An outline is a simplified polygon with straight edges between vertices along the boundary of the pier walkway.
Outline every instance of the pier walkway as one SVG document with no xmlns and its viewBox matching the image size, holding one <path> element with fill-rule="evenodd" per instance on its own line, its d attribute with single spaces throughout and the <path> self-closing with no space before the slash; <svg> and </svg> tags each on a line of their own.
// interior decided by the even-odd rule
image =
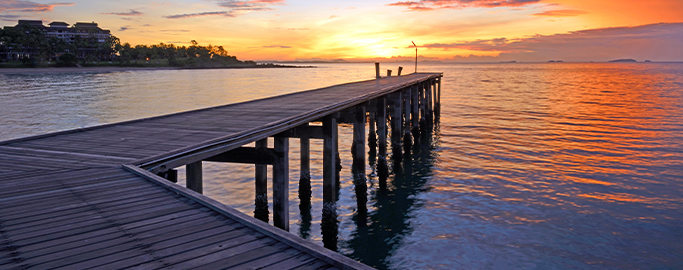
<svg viewBox="0 0 683 270">
<path fill-rule="evenodd" d="M 187 269 L 366 269 L 370 267 L 288 233 L 287 197 L 288 167 L 288 137 L 308 138 L 325 140 L 326 150 L 325 166 L 335 163 L 336 143 L 336 123 L 345 121 L 347 112 L 362 113 L 363 129 L 367 113 L 386 124 L 386 108 L 398 107 L 392 121 L 405 117 L 406 121 L 393 125 L 400 129 L 430 115 L 424 112 L 437 108 L 441 74 L 421 73 L 346 84 L 251 101 L 150 118 L 66 131 L 0 142 L 0 268 L 5 269 L 116 269 L 127 268 L 150 269 L 162 268 Z M 237 211 L 201 194 L 201 161 L 256 163 L 256 190 L 265 188 L 258 169 L 273 164 L 273 210 L 275 227 Z M 187 166 L 187 188 L 174 184 L 178 166 Z M 333 201 L 335 194 L 326 186 L 326 201 Z M 274 138 L 274 148 L 270 149 L 264 143 L 270 137 Z M 333 185 L 330 174 L 326 168 L 326 185 Z M 323 126 L 309 126 L 309 122 L 323 122 Z M 256 148 L 243 146 L 256 141 Z"/>
</svg>

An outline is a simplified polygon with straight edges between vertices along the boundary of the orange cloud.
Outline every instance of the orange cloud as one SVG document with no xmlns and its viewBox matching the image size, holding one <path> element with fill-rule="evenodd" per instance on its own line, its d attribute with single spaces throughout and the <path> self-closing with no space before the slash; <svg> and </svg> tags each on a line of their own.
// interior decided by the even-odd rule
<svg viewBox="0 0 683 270">
<path fill-rule="evenodd" d="M 584 11 L 578 10 L 551 10 L 549 11 L 545 11 L 540 13 L 536 13 L 532 15 L 538 16 L 559 17 L 569 17 L 582 15 L 587 14 L 589 13 Z"/>
<path fill-rule="evenodd" d="M 0 12 L 10 11 L 11 12 L 44 12 L 51 11 L 57 6 L 71 6 L 75 3 L 54 3 L 46 4 L 36 3 L 31 1 L 19 0 L 3 0 L 0 4 Z"/>
<path fill-rule="evenodd" d="M 387 6 L 397 6 L 404 7 L 412 11 L 422 11 L 438 9 L 451 9 L 474 8 L 481 7 L 485 8 L 504 7 L 518 7 L 537 3 L 541 0 L 421 0 L 419 1 L 407 1 L 391 3 Z"/>
</svg>

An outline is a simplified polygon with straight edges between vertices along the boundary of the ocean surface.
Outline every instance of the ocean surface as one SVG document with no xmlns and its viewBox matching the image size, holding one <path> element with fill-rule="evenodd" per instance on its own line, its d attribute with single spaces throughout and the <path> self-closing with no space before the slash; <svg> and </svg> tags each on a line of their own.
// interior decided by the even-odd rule
<svg viewBox="0 0 683 270">
<path fill-rule="evenodd" d="M 508 64 L 420 64 L 419 71 L 444 72 L 440 124 L 413 149 L 410 160 L 392 168 L 386 187 L 379 186 L 372 161 L 367 166 L 368 181 L 367 204 L 358 206 L 351 170 L 352 126 L 340 125 L 341 186 L 338 204 L 337 251 L 379 269 L 683 269 L 683 64 L 643 63 L 580 64 L 576 63 Z M 195 109 L 374 78 L 374 64 L 323 64 L 314 69 L 197 70 L 171 70 L 99 73 L 0 75 L 0 140 Z M 312 139 L 312 197 L 311 209 L 298 203 L 298 140 L 290 139 L 290 232 L 322 245 L 321 221 L 322 203 L 322 143 Z M 204 167 L 205 194 L 250 215 L 254 213 L 253 165 L 207 163 Z M 396 72 L 398 64 L 382 64 Z M 413 70 L 412 64 L 405 64 L 405 70 Z"/>
</svg>

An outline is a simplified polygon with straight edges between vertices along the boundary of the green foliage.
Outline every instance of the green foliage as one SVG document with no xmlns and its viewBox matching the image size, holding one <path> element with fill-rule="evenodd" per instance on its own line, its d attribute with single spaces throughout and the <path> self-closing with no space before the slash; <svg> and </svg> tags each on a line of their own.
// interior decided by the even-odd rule
<svg viewBox="0 0 683 270">
<path fill-rule="evenodd" d="M 154 66 L 167 65 L 177 67 L 202 68 L 233 66 L 248 66 L 257 65 L 252 61 L 242 62 L 234 56 L 229 55 L 223 46 L 203 46 L 193 39 L 190 46 L 176 46 L 172 44 L 138 45 L 133 46 L 128 43 L 122 43 L 117 37 L 112 36 L 104 42 L 99 42 L 95 36 L 75 36 L 74 40 L 69 43 L 63 39 L 55 37 L 46 37 L 42 29 L 26 24 L 22 24 L 15 27 L 6 27 L 0 30 L 0 51 L 16 60 L 20 60 L 25 66 L 45 65 L 44 62 L 57 59 L 57 66 L 75 66 L 79 61 L 84 65 L 92 65 L 98 61 L 115 61 L 122 66 Z"/>
<path fill-rule="evenodd" d="M 75 55 L 71 54 L 64 54 L 58 57 L 57 66 L 60 67 L 75 67 L 77 62 L 78 62 L 78 58 Z"/>
</svg>

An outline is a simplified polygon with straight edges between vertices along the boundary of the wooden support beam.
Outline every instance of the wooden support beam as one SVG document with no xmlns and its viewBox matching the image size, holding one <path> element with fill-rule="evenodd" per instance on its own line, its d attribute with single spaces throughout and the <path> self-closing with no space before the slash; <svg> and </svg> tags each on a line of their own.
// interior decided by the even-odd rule
<svg viewBox="0 0 683 270">
<path fill-rule="evenodd" d="M 353 124 L 355 121 L 355 112 L 342 112 L 338 118 L 337 119 L 337 123 L 340 124 Z"/>
<path fill-rule="evenodd" d="M 402 102 L 402 96 L 401 92 L 394 92 L 392 99 L 394 100 L 392 108 L 391 126 L 392 130 L 391 134 L 392 144 L 392 149 L 394 157 L 397 161 L 402 160 L 402 152 L 401 148 L 402 134 L 402 112 L 401 108 Z"/>
<path fill-rule="evenodd" d="M 336 118 L 332 116 L 328 116 L 323 119 L 323 138 L 324 142 L 323 155 L 323 201 L 326 203 L 334 203 L 336 200 L 336 193 L 337 189 L 336 185 L 337 163 L 337 145 L 338 128 Z"/>
<path fill-rule="evenodd" d="M 284 230 L 289 231 L 289 226 L 288 193 L 289 187 L 289 160 L 288 156 L 289 140 L 288 138 L 274 138 L 274 150 L 277 157 L 273 166 L 273 221 L 275 226 Z"/>
<path fill-rule="evenodd" d="M 258 162 L 255 166 L 255 206 L 254 217 L 265 222 L 268 222 L 269 218 L 268 195 L 267 194 L 267 165 L 265 164 L 258 164 Z M 258 154 L 269 150 L 268 147 L 268 138 L 256 141 L 254 150 L 258 156 Z M 269 153 L 269 155 L 275 156 L 274 151 Z M 272 162 L 270 162 L 266 164 L 272 164 Z"/>
<path fill-rule="evenodd" d="M 438 80 L 438 90 L 437 99 L 437 103 L 439 106 L 440 108 L 441 102 L 441 86 L 442 78 L 441 76 Z"/>
<path fill-rule="evenodd" d="M 378 154 L 381 156 L 385 156 L 387 152 L 387 125 L 386 127 L 387 119 L 387 108 L 386 104 L 387 102 L 386 97 L 378 97 L 377 112 L 377 126 L 378 146 L 379 150 Z"/>
<path fill-rule="evenodd" d="M 431 81 L 427 81 L 427 89 L 426 93 L 427 101 L 427 107 L 429 111 L 431 111 L 433 107 L 432 99 L 433 81 L 429 80 Z"/>
<path fill-rule="evenodd" d="M 301 202 L 310 202 L 311 197 L 310 172 L 310 139 L 303 135 L 300 139 L 300 168 L 299 191 L 299 198 Z M 306 129 L 310 128 L 309 124 L 306 124 L 301 127 Z M 322 126 L 319 130 L 322 132 Z"/>
<path fill-rule="evenodd" d="M 273 137 L 299 138 L 302 138 L 323 139 L 322 132 L 322 126 L 310 126 L 308 122 L 306 124 L 299 126 L 278 134 Z"/>
<path fill-rule="evenodd" d="M 170 181 L 174 183 L 177 183 L 178 171 L 174 169 L 173 169 L 166 170 L 168 171 L 158 173 L 157 175 Z"/>
<path fill-rule="evenodd" d="M 203 192 L 202 168 L 202 161 L 196 161 L 198 162 L 191 163 L 186 165 L 186 187 L 189 189 L 199 193 Z"/>
<path fill-rule="evenodd" d="M 355 170 L 364 172 L 365 166 L 365 158 L 366 154 L 365 149 L 365 125 L 366 115 L 364 106 L 357 106 L 356 109 L 355 120 L 353 124 L 353 148 L 352 152 L 353 160 L 353 165 Z"/>
<path fill-rule="evenodd" d="M 419 102 L 420 104 L 419 95 L 420 91 L 419 90 L 419 85 L 413 85 L 412 88 L 411 95 L 412 93 L 411 100 L 412 109 L 411 112 L 411 116 L 412 128 L 414 132 L 417 131 L 419 135 L 419 121 L 420 117 Z"/>
<path fill-rule="evenodd" d="M 378 146 L 378 157 L 377 170 L 379 179 L 381 184 L 386 184 L 386 180 L 388 176 L 387 153 L 387 129 L 386 125 L 387 121 L 387 97 L 381 97 L 376 100 L 378 100 L 376 108 L 377 110 L 377 124 Z"/>
<path fill-rule="evenodd" d="M 439 77 L 437 80 L 436 92 L 435 97 L 435 104 L 436 102 L 435 109 L 435 122 L 439 122 L 440 115 L 441 109 L 441 83 L 442 77 Z"/>
<path fill-rule="evenodd" d="M 368 123 L 369 128 L 368 137 L 368 146 L 370 147 L 370 151 L 376 151 L 377 144 L 376 123 L 376 113 L 368 113 L 369 125 Z M 366 110 L 368 109 L 366 106 Z"/>
<path fill-rule="evenodd" d="M 425 84 L 424 82 L 419 84 L 419 89 L 420 95 L 419 93 L 420 107 L 420 119 L 419 124 L 421 132 L 422 132 L 426 131 L 427 127 L 426 116 L 427 111 L 426 102 L 426 86 L 425 88 L 426 82 Z"/>
<path fill-rule="evenodd" d="M 264 148 L 241 147 L 209 158 L 204 161 L 234 163 L 257 164 L 266 165 L 270 165 L 274 164 L 276 157 L 274 152 L 272 149 Z M 264 140 L 257 141 L 257 143 L 261 141 L 266 140 L 266 146 L 267 144 L 267 139 L 262 139 Z"/>
<path fill-rule="evenodd" d="M 412 146 L 411 127 L 411 99 L 412 93 L 411 88 L 407 88 L 403 90 L 403 98 L 404 102 L 403 107 L 404 111 L 404 115 L 403 124 L 404 122 L 403 135 L 404 151 L 409 152 Z"/>
</svg>

